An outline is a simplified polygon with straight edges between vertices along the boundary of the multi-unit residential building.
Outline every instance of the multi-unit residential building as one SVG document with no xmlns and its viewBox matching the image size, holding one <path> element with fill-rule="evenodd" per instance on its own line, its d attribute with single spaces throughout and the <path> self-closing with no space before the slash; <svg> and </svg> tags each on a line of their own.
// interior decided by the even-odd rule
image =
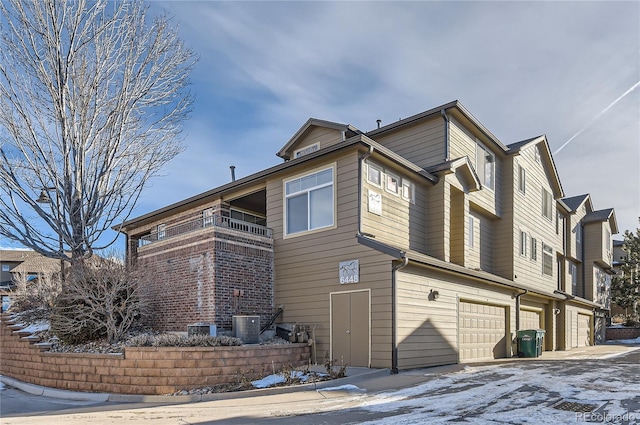
<svg viewBox="0 0 640 425">
<path fill-rule="evenodd" d="M 284 309 L 279 321 L 312 327 L 317 351 L 348 365 L 403 369 L 517 355 L 516 330 L 545 329 L 544 350 L 565 350 L 598 342 L 608 308 L 612 249 L 611 234 L 618 230 L 612 209 L 594 211 L 589 195 L 566 198 L 545 135 L 506 146 L 465 109 L 457 100 L 366 133 L 350 125 L 309 119 L 277 153 L 283 163 L 126 222 L 119 228 L 127 237 L 127 258 L 150 273 L 147 295 L 155 308 L 154 324 L 163 330 L 182 331 L 195 322 L 216 323 L 219 328 L 230 328 L 233 314 L 257 314 L 266 322 L 278 306 Z"/>
</svg>

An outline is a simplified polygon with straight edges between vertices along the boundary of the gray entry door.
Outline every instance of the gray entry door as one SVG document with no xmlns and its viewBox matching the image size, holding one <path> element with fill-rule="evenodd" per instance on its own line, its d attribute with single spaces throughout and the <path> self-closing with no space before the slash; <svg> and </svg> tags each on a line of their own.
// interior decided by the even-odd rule
<svg viewBox="0 0 640 425">
<path fill-rule="evenodd" d="M 347 293 L 331 294 L 331 319 L 332 343 L 331 348 L 332 358 L 337 366 L 343 365 L 369 367 L 370 335 L 369 291 L 364 291 Z"/>
</svg>

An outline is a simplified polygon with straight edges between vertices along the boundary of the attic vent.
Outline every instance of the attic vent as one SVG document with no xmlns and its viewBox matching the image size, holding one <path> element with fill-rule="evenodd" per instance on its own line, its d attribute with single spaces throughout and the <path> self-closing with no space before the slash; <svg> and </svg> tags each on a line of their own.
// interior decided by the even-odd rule
<svg viewBox="0 0 640 425">
<path fill-rule="evenodd" d="M 293 156 L 294 158 L 298 158 L 311 153 L 315 152 L 319 150 L 319 143 L 315 143 L 315 144 L 310 145 L 294 151 Z"/>
</svg>

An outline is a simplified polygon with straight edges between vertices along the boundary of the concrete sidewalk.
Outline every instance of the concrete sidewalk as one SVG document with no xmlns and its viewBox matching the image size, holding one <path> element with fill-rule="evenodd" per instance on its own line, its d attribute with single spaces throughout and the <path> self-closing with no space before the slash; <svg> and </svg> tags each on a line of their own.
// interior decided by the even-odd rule
<svg viewBox="0 0 640 425">
<path fill-rule="evenodd" d="M 135 395 L 76 392 L 56 389 L 30 384 L 5 376 L 0 376 L 0 382 L 29 394 L 60 399 L 94 402 L 141 403 L 178 403 L 238 399 L 308 391 L 327 393 L 337 396 L 344 391 L 353 391 L 356 386 L 361 392 L 372 393 L 410 387 L 435 378 L 443 374 L 459 371 L 468 366 L 476 366 L 496 364 L 509 364 L 533 361 L 559 361 L 607 359 L 625 355 L 634 351 L 640 351 L 640 345 L 610 344 L 576 348 L 569 351 L 543 352 L 542 356 L 533 358 L 504 358 L 479 362 L 449 365 L 401 371 L 397 374 L 391 374 L 389 369 L 374 369 L 355 367 L 347 367 L 346 377 L 335 380 L 281 387 L 275 387 L 235 392 L 171 396 L 157 395 Z M 324 367 L 316 366 L 310 369 L 317 372 L 325 372 Z"/>
</svg>

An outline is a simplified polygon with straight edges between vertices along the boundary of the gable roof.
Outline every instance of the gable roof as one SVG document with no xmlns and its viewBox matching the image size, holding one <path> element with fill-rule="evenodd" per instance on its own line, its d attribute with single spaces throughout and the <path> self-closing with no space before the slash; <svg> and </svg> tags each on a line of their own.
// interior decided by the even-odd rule
<svg viewBox="0 0 640 425">
<path fill-rule="evenodd" d="M 357 134 L 363 134 L 361 131 L 349 124 L 344 124 L 312 118 L 310 118 L 275 155 L 287 160 L 291 158 L 287 155 L 287 151 L 299 140 L 303 138 L 311 129 L 313 127 L 321 127 L 345 132 L 345 134 L 350 133 L 343 140 Z"/>
<path fill-rule="evenodd" d="M 583 223 L 588 223 L 609 221 L 610 223 L 612 233 L 618 233 L 617 225 L 617 221 L 615 216 L 615 212 L 613 208 L 601 210 L 591 212 L 586 215 L 583 219 Z"/>
<path fill-rule="evenodd" d="M 556 199 L 561 198 L 564 194 L 555 163 L 551 151 L 550 152 L 548 141 L 545 134 L 535 137 L 508 145 L 508 155 L 518 155 L 525 149 L 529 148 L 530 146 L 537 145 L 541 148 L 540 150 L 541 158 L 551 172 L 551 184 L 554 190 L 555 196 Z"/>
<path fill-rule="evenodd" d="M 442 174 L 456 173 L 459 169 L 461 171 L 461 175 L 464 179 L 468 187 L 470 192 L 481 190 L 482 184 L 475 170 L 471 164 L 468 157 L 463 157 L 441 163 L 427 168 L 426 171 L 437 175 Z"/>
<path fill-rule="evenodd" d="M 241 189 L 242 187 L 252 185 L 280 172 L 325 155 L 344 149 L 361 145 L 374 151 L 401 165 L 410 171 L 433 183 L 437 182 L 439 178 L 371 139 L 363 134 L 359 134 L 338 143 L 300 157 L 285 162 L 199 194 L 143 215 L 126 221 L 112 227 L 113 230 L 126 233 L 128 228 L 134 228 L 147 222 L 156 220 L 160 217 L 169 215 L 195 203 L 205 203 Z"/>
<path fill-rule="evenodd" d="M 588 202 L 589 210 L 593 210 L 589 194 L 582 194 L 584 195 L 572 196 L 574 197 L 563 198 L 561 201 L 569 208 L 569 212 L 575 212 L 581 207 L 583 203 Z"/>
<path fill-rule="evenodd" d="M 368 137 L 373 137 L 380 134 L 391 131 L 403 126 L 414 123 L 421 120 L 448 113 L 455 117 L 456 119 L 466 121 L 473 125 L 477 129 L 493 144 L 494 148 L 506 153 L 509 149 L 477 119 L 457 100 L 436 107 L 374 130 L 365 133 Z"/>
<path fill-rule="evenodd" d="M 5 262 L 20 262 L 24 261 L 28 258 L 41 255 L 35 252 L 36 251 L 21 249 L 7 249 L 5 250 L 0 250 L 0 261 Z"/>
</svg>

